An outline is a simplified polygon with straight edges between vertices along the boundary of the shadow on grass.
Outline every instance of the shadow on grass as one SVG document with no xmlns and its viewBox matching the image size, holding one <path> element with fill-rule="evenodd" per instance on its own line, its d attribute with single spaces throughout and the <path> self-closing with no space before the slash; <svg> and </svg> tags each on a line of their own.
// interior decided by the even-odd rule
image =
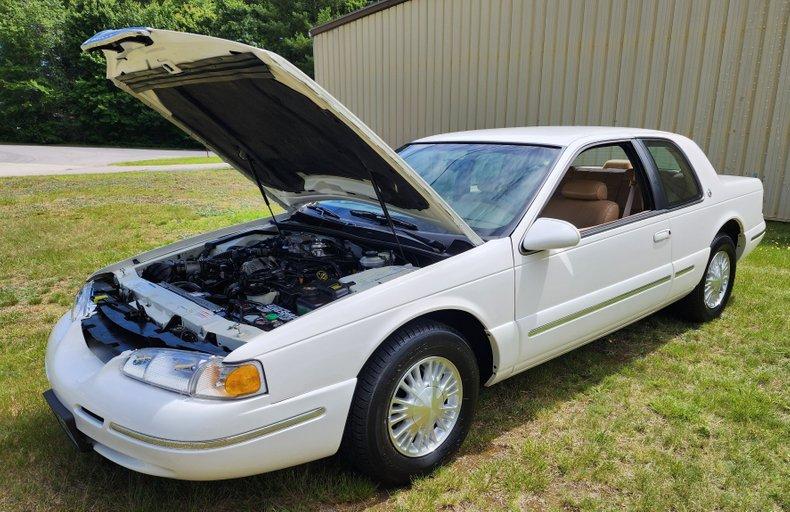
<svg viewBox="0 0 790 512">
<path fill-rule="evenodd" d="M 490 449 L 492 440 L 503 433 L 531 422 L 539 412 L 571 400 L 598 384 L 604 379 L 619 372 L 656 350 L 675 337 L 697 327 L 693 324 L 680 321 L 667 310 L 662 310 L 634 324 L 524 372 L 491 387 L 483 390 L 474 425 L 463 448 L 463 453 L 475 453 Z"/>
<path fill-rule="evenodd" d="M 335 457 L 259 476 L 216 482 L 185 482 L 146 476 L 122 468 L 93 453 L 81 456 L 71 451 L 48 411 L 42 407 L 13 426 L 20 436 L 9 448 L 19 454 L 21 472 L 34 465 L 28 482 L 45 501 L 52 500 L 47 508 L 132 510 L 203 509 L 217 510 L 264 509 L 313 509 L 341 506 L 347 509 L 360 509 L 387 499 L 388 493 L 366 478 L 349 470 Z M 635 324 L 494 386 L 483 391 L 473 427 L 461 453 L 481 453 L 493 448 L 492 441 L 505 432 L 529 424 L 540 411 L 570 400 L 649 354 L 677 335 L 694 328 L 691 324 L 681 323 L 662 311 Z"/>
</svg>

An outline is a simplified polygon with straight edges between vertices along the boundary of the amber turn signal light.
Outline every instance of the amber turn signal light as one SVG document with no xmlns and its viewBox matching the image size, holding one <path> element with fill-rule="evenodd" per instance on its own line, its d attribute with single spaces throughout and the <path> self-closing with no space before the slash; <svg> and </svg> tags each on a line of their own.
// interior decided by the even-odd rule
<svg viewBox="0 0 790 512">
<path fill-rule="evenodd" d="M 260 375 L 257 367 L 252 364 L 246 364 L 237 367 L 230 372 L 225 379 L 225 391 L 231 396 L 238 396 L 255 393 L 260 390 L 261 386 Z"/>
</svg>

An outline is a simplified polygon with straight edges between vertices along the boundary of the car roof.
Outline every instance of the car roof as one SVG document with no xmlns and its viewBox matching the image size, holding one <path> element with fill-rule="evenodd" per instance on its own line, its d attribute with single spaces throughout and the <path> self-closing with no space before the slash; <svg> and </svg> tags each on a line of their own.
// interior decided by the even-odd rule
<svg viewBox="0 0 790 512">
<path fill-rule="evenodd" d="M 548 145 L 553 146 L 567 146 L 575 142 L 591 142 L 621 138 L 640 137 L 653 137 L 676 138 L 675 134 L 660 131 L 636 128 L 622 127 L 582 126 L 531 126 L 529 127 L 518 127 L 474 130 L 446 133 L 429 136 L 413 141 L 415 143 L 462 142 L 506 143 Z"/>
</svg>

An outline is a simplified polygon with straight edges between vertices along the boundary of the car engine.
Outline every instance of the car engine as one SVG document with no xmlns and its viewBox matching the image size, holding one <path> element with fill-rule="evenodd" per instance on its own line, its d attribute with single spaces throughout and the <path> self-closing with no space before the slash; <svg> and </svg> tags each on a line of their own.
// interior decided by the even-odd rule
<svg viewBox="0 0 790 512">
<path fill-rule="evenodd" d="M 368 250 L 350 242 L 334 238 L 303 233 L 286 233 L 245 244 L 233 245 L 217 252 L 210 244 L 196 257 L 152 263 L 142 271 L 141 277 L 207 307 L 230 320 L 251 325 L 263 330 L 270 330 L 301 315 L 351 293 L 353 283 L 340 279 L 369 269 L 383 267 L 395 261 L 392 252 Z"/>
<path fill-rule="evenodd" d="M 299 231 L 284 231 L 280 233 L 253 231 L 225 237 L 170 256 L 97 276 L 90 282 L 89 311 L 82 321 L 83 334 L 90 349 L 101 359 L 106 360 L 126 350 L 151 346 L 164 346 L 224 355 L 264 331 L 269 331 L 340 298 L 362 291 L 412 271 L 418 268 L 392 251 L 372 244 L 363 245 L 344 239 Z"/>
</svg>

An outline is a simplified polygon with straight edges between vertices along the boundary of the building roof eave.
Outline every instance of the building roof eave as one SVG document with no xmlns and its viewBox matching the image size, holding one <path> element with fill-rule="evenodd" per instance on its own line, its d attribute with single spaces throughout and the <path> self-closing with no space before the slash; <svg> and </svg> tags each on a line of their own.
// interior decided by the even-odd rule
<svg viewBox="0 0 790 512">
<path fill-rule="evenodd" d="M 312 38 L 321 33 L 329 31 L 341 26 L 362 18 L 392 7 L 410 0 L 382 0 L 357 10 L 339 17 L 326 23 L 314 27 L 308 32 Z"/>
</svg>

